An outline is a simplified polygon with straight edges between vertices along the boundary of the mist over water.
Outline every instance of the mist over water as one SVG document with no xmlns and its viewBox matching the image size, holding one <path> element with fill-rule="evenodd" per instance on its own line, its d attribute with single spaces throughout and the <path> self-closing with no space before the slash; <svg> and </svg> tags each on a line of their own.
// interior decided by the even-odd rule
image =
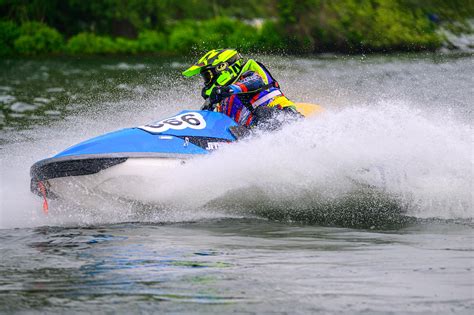
<svg viewBox="0 0 474 315">
<path fill-rule="evenodd" d="M 29 168 L 35 161 L 52 155 L 77 142 L 116 129 L 135 126 L 173 114 L 182 109 L 199 108 L 200 101 L 198 80 L 181 80 L 179 72 L 187 63 L 110 63 L 101 66 L 108 76 L 95 84 L 100 86 L 94 91 L 77 89 L 74 95 L 84 101 L 63 114 L 64 118 L 45 124 L 37 124 L 33 118 L 26 127 L 15 125 L 14 119 L 4 127 L 1 156 L 2 178 L 1 227 L 11 227 L 50 224 L 84 224 L 130 221 L 172 222 L 226 216 L 260 216 L 282 220 L 316 221 L 324 208 L 334 210 L 335 205 L 362 202 L 351 197 L 367 193 L 372 194 L 371 207 L 380 201 L 387 207 L 395 206 L 397 212 L 417 218 L 473 219 L 472 101 L 469 91 L 473 66 L 470 57 L 439 60 L 427 58 L 397 58 L 306 59 L 261 57 L 275 73 L 287 95 L 293 100 L 322 104 L 327 110 L 322 115 L 288 126 L 273 134 L 264 134 L 222 149 L 208 157 L 196 159 L 169 173 L 155 175 L 161 183 L 130 187 L 132 197 L 148 198 L 152 206 L 137 212 L 137 205 L 129 202 L 113 202 L 102 195 L 93 203 L 72 205 L 52 203 L 53 218 L 43 218 L 40 199 L 29 192 Z M 72 73 L 82 73 L 74 85 L 85 86 L 98 72 L 86 64 L 79 68 L 59 63 L 66 78 Z M 14 79 L 20 82 L 3 90 L 11 94 L 25 87 L 19 78 Z M 68 84 L 56 88 L 54 93 L 72 93 Z M 52 90 L 47 81 L 36 80 L 49 94 Z M 56 105 L 59 112 L 72 104 L 69 97 L 69 103 Z M 3 76 L 1 84 L 9 83 Z"/>
</svg>

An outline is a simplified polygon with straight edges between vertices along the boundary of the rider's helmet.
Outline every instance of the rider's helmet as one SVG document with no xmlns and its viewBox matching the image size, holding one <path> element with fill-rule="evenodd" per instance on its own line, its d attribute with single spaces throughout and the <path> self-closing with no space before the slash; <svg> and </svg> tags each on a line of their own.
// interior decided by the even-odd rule
<svg viewBox="0 0 474 315">
<path fill-rule="evenodd" d="M 205 98 L 209 97 L 213 88 L 217 85 L 222 86 L 232 84 L 239 76 L 243 67 L 243 59 L 237 51 L 233 49 L 220 49 L 216 50 L 212 50 L 208 52 L 196 63 L 182 73 L 184 76 L 189 77 L 193 76 L 199 73 L 204 80 L 204 87 L 202 91 L 202 96 Z"/>
</svg>

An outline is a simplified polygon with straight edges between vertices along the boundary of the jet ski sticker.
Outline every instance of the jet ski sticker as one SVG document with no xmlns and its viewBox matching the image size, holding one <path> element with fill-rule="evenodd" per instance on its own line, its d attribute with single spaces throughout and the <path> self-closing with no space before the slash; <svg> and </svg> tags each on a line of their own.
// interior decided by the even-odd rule
<svg viewBox="0 0 474 315">
<path fill-rule="evenodd" d="M 196 112 L 186 112 L 186 113 L 178 115 L 159 121 L 140 127 L 142 129 L 152 133 L 161 133 L 166 131 L 170 129 L 178 130 L 182 130 L 187 128 L 196 129 L 204 129 L 206 126 L 206 121 L 200 113 Z"/>
</svg>

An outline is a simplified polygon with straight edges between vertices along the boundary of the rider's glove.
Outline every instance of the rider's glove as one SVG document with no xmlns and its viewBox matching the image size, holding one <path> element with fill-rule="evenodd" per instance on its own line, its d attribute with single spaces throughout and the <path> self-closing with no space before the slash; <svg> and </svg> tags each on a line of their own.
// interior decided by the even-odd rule
<svg viewBox="0 0 474 315">
<path fill-rule="evenodd" d="M 223 99 L 233 94 L 233 90 L 229 87 L 225 86 L 216 86 L 212 91 L 209 98 L 212 105 L 220 102 Z"/>
<path fill-rule="evenodd" d="M 215 104 L 211 104 L 209 99 L 210 98 L 206 99 L 203 105 L 202 104 L 201 110 L 204 110 L 213 111 L 215 107 Z"/>
</svg>

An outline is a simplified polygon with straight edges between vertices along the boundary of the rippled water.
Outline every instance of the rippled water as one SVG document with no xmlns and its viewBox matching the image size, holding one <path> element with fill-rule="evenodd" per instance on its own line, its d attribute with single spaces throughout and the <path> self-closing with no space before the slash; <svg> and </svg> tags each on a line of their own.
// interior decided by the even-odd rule
<svg viewBox="0 0 474 315">
<path fill-rule="evenodd" d="M 201 102 L 196 81 L 180 79 L 179 73 L 191 60 L 140 58 L 110 58 L 1 60 L 0 89 L 0 241 L 0 312 L 78 312 L 271 313 L 471 313 L 474 309 L 472 92 L 474 67 L 472 56 L 404 55 L 389 57 L 376 56 L 299 58 L 259 56 L 272 70 L 291 99 L 322 104 L 328 110 L 321 116 L 287 127 L 281 131 L 229 147 L 163 177 L 161 186 L 132 187 L 130 191 L 140 197 L 147 196 L 154 202 L 147 205 L 107 199 L 78 200 L 76 204 L 51 203 L 50 216 L 43 215 L 40 200 L 29 192 L 29 167 L 35 162 L 79 141 L 114 129 L 139 125 L 187 108 L 197 108 Z"/>
<path fill-rule="evenodd" d="M 418 226 L 396 232 L 376 232 L 274 223 L 255 219 L 237 220 L 226 219 L 163 225 L 159 224 L 126 224 L 76 228 L 52 227 L 1 231 L 3 261 L 0 273 L 2 285 L 0 299 L 3 311 L 35 309 L 45 312 L 60 311 L 98 312 L 119 311 L 124 313 L 139 312 L 216 313 L 316 313 L 393 313 L 467 313 L 473 307 L 472 292 L 472 240 L 469 227 L 461 225 L 443 225 Z"/>
</svg>

